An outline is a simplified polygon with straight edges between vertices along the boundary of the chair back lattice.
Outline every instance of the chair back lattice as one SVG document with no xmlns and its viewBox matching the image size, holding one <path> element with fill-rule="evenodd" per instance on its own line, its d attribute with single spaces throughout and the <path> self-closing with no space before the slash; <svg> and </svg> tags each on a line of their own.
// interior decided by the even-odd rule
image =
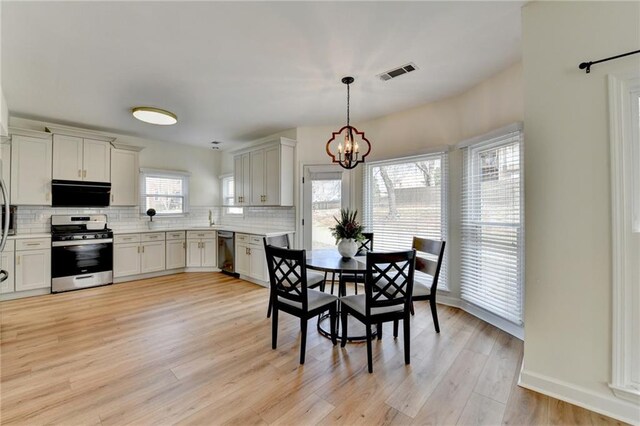
<svg viewBox="0 0 640 426">
<path fill-rule="evenodd" d="M 365 238 L 362 242 L 361 241 L 358 250 L 359 251 L 355 254 L 358 256 L 363 256 L 367 254 L 369 252 L 373 251 L 373 244 L 374 234 L 372 233 L 363 232 L 362 234 Z"/>
<path fill-rule="evenodd" d="M 416 260 L 416 270 L 432 277 L 431 290 L 431 295 L 436 293 L 439 275 L 443 260 L 446 242 L 444 241 L 415 237 L 413 239 L 413 247 L 418 254 Z M 422 255 L 422 253 L 436 259 L 434 260 Z"/>
<path fill-rule="evenodd" d="M 370 317 L 372 308 L 379 308 L 403 305 L 405 309 L 409 309 L 412 295 L 415 266 L 416 250 L 384 253 L 367 252 L 366 263 L 367 267 L 365 284 L 366 304 L 366 315 Z"/>
<path fill-rule="evenodd" d="M 281 297 L 292 301 L 301 303 L 304 311 L 308 309 L 307 298 L 306 254 L 305 250 L 294 250 L 267 245 L 266 244 L 265 248 L 270 280 L 271 290 L 277 297 Z"/>
</svg>

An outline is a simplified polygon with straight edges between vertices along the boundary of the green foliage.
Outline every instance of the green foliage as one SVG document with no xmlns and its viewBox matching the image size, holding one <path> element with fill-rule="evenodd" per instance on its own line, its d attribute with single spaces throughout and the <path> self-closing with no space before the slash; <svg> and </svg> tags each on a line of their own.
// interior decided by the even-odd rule
<svg viewBox="0 0 640 426">
<path fill-rule="evenodd" d="M 335 227 L 330 228 L 332 235 L 336 240 L 337 243 L 344 239 L 353 239 L 357 241 L 363 241 L 364 237 L 362 233 L 364 228 L 357 220 L 357 210 L 353 211 L 349 209 L 341 209 L 341 215 L 340 219 L 334 216 L 337 223 Z"/>
</svg>

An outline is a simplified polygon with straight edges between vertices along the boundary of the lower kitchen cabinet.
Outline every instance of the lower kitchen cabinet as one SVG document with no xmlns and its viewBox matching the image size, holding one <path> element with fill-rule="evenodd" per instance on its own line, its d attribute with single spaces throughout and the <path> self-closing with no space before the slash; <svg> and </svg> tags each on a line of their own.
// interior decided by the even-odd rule
<svg viewBox="0 0 640 426">
<path fill-rule="evenodd" d="M 216 231 L 187 231 L 187 267 L 200 267 L 215 268 L 217 265 L 217 250 Z"/>
<path fill-rule="evenodd" d="M 0 269 L 7 271 L 8 277 L 4 282 L 0 283 L 0 293 L 10 293 L 15 291 L 15 260 L 14 245 L 13 241 L 7 241 L 5 249 L 0 255 Z"/>
<path fill-rule="evenodd" d="M 39 289 L 51 287 L 51 249 L 41 249 L 37 250 L 15 251 L 15 291 L 22 291 Z"/>
<path fill-rule="evenodd" d="M 184 268 L 186 265 L 186 243 L 184 239 L 182 240 L 166 240 L 166 269 L 171 269 Z"/>
<path fill-rule="evenodd" d="M 141 267 L 140 269 L 141 273 L 150 273 L 165 270 L 165 241 L 155 241 L 153 242 L 145 242 L 141 244 Z"/>
<path fill-rule="evenodd" d="M 269 281 L 266 259 L 262 237 L 245 234 L 236 234 L 236 250 L 235 254 L 236 268 L 236 272 L 243 276 L 251 278 L 260 281 L 265 282 Z"/>
<path fill-rule="evenodd" d="M 138 274 L 140 273 L 140 257 L 139 253 L 140 247 L 139 242 L 131 243 L 114 244 L 113 267 L 113 273 L 114 277 L 119 277 Z"/>
<path fill-rule="evenodd" d="M 165 270 L 165 238 L 164 233 L 149 233 L 140 235 L 138 234 L 119 236 L 115 237 L 114 248 L 114 259 L 113 272 L 115 278 L 133 275 L 156 272 Z"/>
</svg>

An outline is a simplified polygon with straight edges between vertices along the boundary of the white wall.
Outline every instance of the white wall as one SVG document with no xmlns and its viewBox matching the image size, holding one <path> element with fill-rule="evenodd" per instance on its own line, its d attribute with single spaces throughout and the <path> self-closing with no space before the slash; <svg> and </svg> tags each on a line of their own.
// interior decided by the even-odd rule
<svg viewBox="0 0 640 426">
<path fill-rule="evenodd" d="M 373 145 L 369 160 L 378 160 L 411 156 L 441 147 L 454 145 L 462 140 L 523 120 L 522 65 L 517 63 L 457 96 L 365 122 L 353 124 L 364 133 Z M 455 298 L 459 297 L 459 220 L 462 158 L 460 150 L 452 150 L 449 155 L 450 180 L 449 185 L 450 212 L 449 223 L 449 279 L 450 295 Z M 330 160 L 325 151 L 325 145 L 332 132 L 345 123 L 338 123 L 334 126 L 316 127 L 302 127 L 297 129 L 298 157 L 300 164 L 328 164 Z M 362 211 L 362 166 L 353 170 L 352 180 L 355 197 L 352 205 Z M 352 111 L 352 116 L 357 116 L 357 111 Z"/>
<path fill-rule="evenodd" d="M 116 138 L 117 142 L 132 145 L 145 147 L 140 153 L 139 161 L 142 168 L 150 168 L 185 171 L 191 172 L 190 183 L 190 206 L 214 206 L 220 204 L 220 186 L 219 182 L 220 168 L 220 153 L 210 149 L 178 144 L 149 140 L 121 134 L 109 133 Z M 44 131 L 47 123 L 38 121 L 11 117 L 10 125 L 14 127 Z"/>
<path fill-rule="evenodd" d="M 2 3 L 4 2 L 0 2 L 0 136 L 6 136 L 7 134 L 9 117 L 7 104 L 2 90 L 2 57 L 1 48 L 2 44 L 1 33 L 2 35 L 1 27 L 2 17 L 1 19 Z"/>
<path fill-rule="evenodd" d="M 615 399 L 607 385 L 611 377 L 611 234 L 607 74 L 640 67 L 640 56 L 633 56 L 594 66 L 590 75 L 578 69 L 579 62 L 598 59 L 638 49 L 640 38 L 640 2 L 530 2 L 523 8 L 523 54 L 525 105 L 526 283 L 524 368 L 520 381 L 524 385 L 624 420 L 640 423 L 640 408 Z"/>
</svg>

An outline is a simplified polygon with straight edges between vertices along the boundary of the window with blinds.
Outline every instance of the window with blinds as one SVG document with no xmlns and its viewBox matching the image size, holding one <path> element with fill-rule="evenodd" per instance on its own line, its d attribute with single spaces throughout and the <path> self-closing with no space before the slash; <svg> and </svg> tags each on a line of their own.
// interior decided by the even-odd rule
<svg viewBox="0 0 640 426">
<path fill-rule="evenodd" d="M 524 222 L 523 217 L 522 132 L 518 130 L 504 135 L 476 143 L 463 149 L 462 221 L 461 226 L 461 298 L 518 325 L 523 325 Z"/>
<path fill-rule="evenodd" d="M 224 210 L 224 213 L 228 215 L 242 215 L 244 211 L 242 207 L 234 207 L 235 203 L 235 189 L 234 178 L 233 174 L 228 176 L 224 176 L 221 181 L 222 187 L 222 194 Z"/>
<path fill-rule="evenodd" d="M 374 250 L 389 251 L 411 249 L 413 236 L 447 241 L 447 179 L 448 175 L 447 170 L 448 161 L 447 154 L 443 152 L 394 160 L 365 163 L 364 182 L 364 222 L 366 232 L 374 232 Z M 447 290 L 447 254 L 446 252 L 440 274 L 438 288 Z M 417 278 L 421 275 L 416 271 Z"/>
<path fill-rule="evenodd" d="M 151 208 L 155 209 L 157 215 L 178 215 L 188 213 L 188 191 L 189 173 L 158 170 L 141 169 L 141 182 L 140 186 L 141 190 L 141 212 L 144 213 Z"/>
</svg>

